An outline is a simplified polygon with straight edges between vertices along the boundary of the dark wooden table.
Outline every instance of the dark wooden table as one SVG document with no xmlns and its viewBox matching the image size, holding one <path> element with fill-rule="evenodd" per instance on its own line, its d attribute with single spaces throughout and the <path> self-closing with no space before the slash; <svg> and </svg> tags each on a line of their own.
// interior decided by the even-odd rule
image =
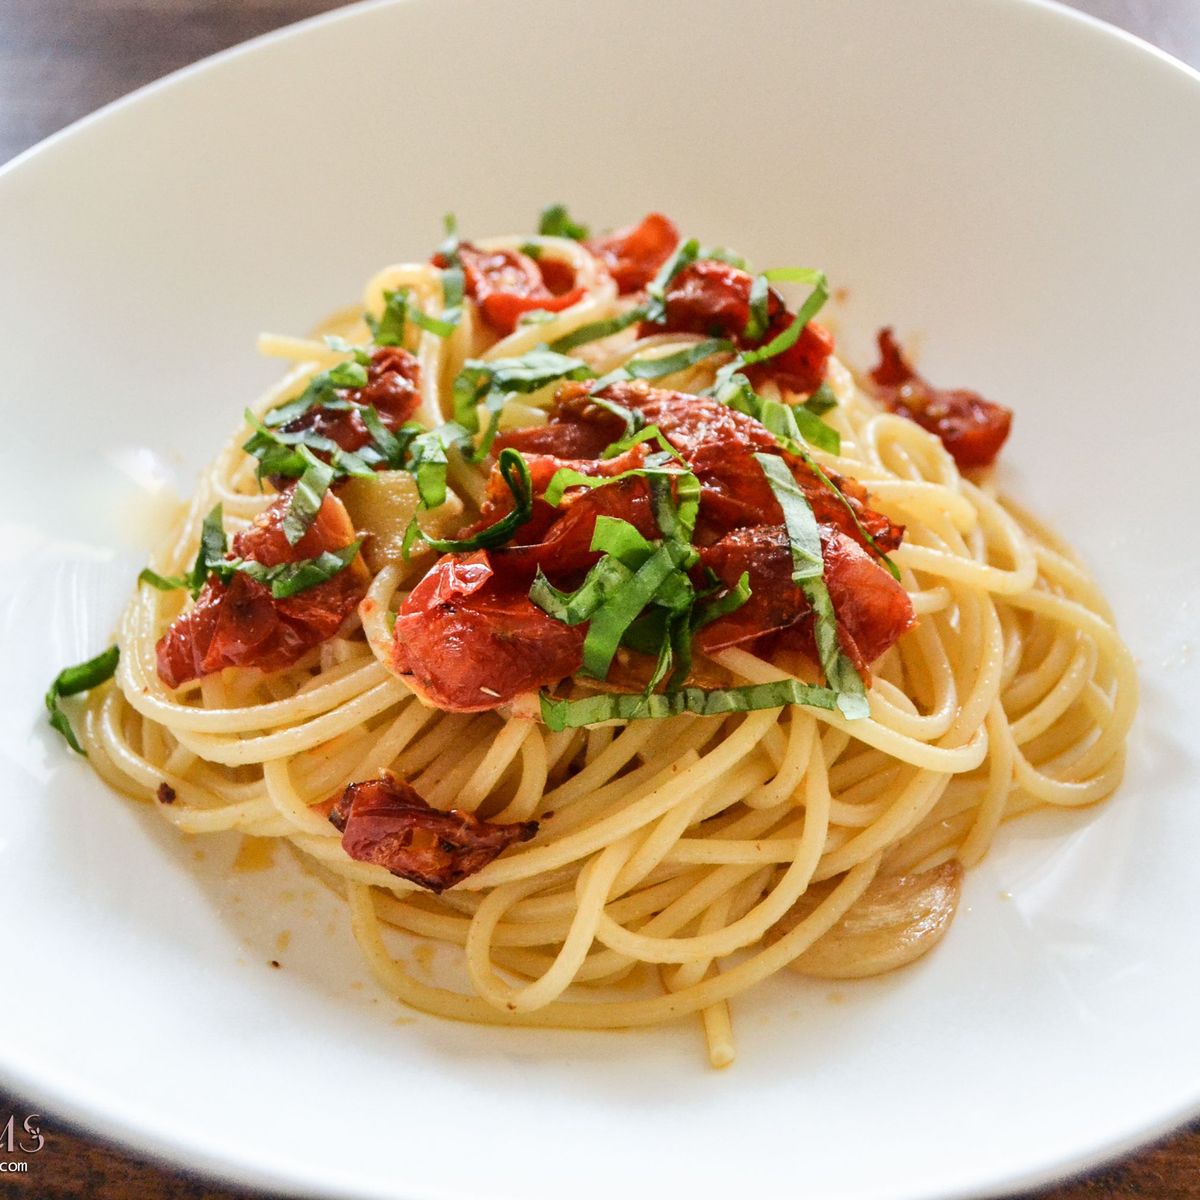
<svg viewBox="0 0 1200 1200">
<path fill-rule="evenodd" d="M 310 15 L 341 6 L 344 0 L 0 0 L 0 163 L 94 108 L 178 67 L 246 39 Z M 186 1172 L 114 1148 L 72 1130 L 32 1099 L 0 1092 L 0 1159 L 23 1157 L 3 1153 L 5 1123 L 15 1114 L 17 1133 L 27 1113 L 40 1113 L 44 1147 L 28 1159 L 29 1174 L 0 1174 L 0 1196 L 27 1196 L 47 1200 L 231 1200 L 247 1194 L 207 1183 Z M 1200 1127 L 1198 1123 L 1123 1162 L 1041 1193 L 1043 1200 L 1200 1200 Z M 1124 27 L 1195 66 L 1200 66 L 1200 0 L 1070 0 L 1072 6 Z"/>
</svg>

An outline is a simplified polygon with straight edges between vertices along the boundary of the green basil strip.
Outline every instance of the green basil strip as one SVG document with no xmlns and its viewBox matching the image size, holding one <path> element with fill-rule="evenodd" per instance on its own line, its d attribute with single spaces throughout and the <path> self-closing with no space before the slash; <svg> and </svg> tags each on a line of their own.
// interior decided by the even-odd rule
<svg viewBox="0 0 1200 1200">
<path fill-rule="evenodd" d="M 796 446 L 793 450 L 829 490 L 848 513 L 856 529 L 881 563 L 897 582 L 901 582 L 899 570 L 871 533 L 864 526 L 850 501 L 841 490 L 837 487 L 814 459 L 801 446 Z"/>
<path fill-rule="evenodd" d="M 288 543 L 293 546 L 300 542 L 317 517 L 335 473 L 332 467 L 313 456 L 306 447 L 301 446 L 297 449 L 305 461 L 305 470 L 294 484 L 282 522 L 281 528 Z"/>
<path fill-rule="evenodd" d="M 814 287 L 826 287 L 827 283 L 825 275 L 821 270 L 813 268 L 797 267 L 780 267 L 764 270 L 763 275 L 768 282 L 788 282 L 804 284 Z"/>
<path fill-rule="evenodd" d="M 286 425 L 305 414 L 313 407 L 338 400 L 337 392 L 329 380 L 327 372 L 322 372 L 312 377 L 301 394 L 293 399 L 267 412 L 262 419 L 262 425 L 273 429 Z"/>
<path fill-rule="evenodd" d="M 137 578 L 139 584 L 146 583 L 162 591 L 169 591 L 189 587 L 189 579 L 181 577 L 163 576 L 147 567 L 140 572 Z"/>
<path fill-rule="evenodd" d="M 863 681 L 841 648 L 835 610 L 823 577 L 824 567 L 819 528 L 812 508 L 785 461 L 778 455 L 759 453 L 754 456 L 762 469 L 783 512 L 793 563 L 792 578 L 801 587 L 814 613 L 814 634 L 820 663 L 828 685 L 838 693 L 838 707 L 849 720 L 869 716 L 870 712 Z"/>
<path fill-rule="evenodd" d="M 540 700 L 543 723 L 553 732 L 615 720 L 662 719 L 686 713 L 704 716 L 713 716 L 783 707 L 789 704 L 799 704 L 831 710 L 837 706 L 837 695 L 829 689 L 789 679 L 769 683 L 724 689 L 685 688 L 674 692 L 651 694 L 602 693 L 577 700 L 561 700 L 542 694 Z"/>
<path fill-rule="evenodd" d="M 589 379 L 595 377 L 592 369 L 582 360 L 561 354 L 542 345 L 518 357 L 487 360 L 468 360 L 464 367 L 486 376 L 492 388 L 508 393 L 532 393 L 559 379 Z"/>
<path fill-rule="evenodd" d="M 385 306 L 383 314 L 377 322 L 368 315 L 367 322 L 372 331 L 375 343 L 381 346 L 404 346 L 407 322 L 443 338 L 450 337 L 457 325 L 458 315 L 438 317 L 425 313 L 414 301 L 408 288 L 384 292 Z M 461 293 L 454 304 L 461 304 Z M 446 268 L 447 272 L 458 268 Z"/>
<path fill-rule="evenodd" d="M 672 255 L 665 261 L 652 281 L 647 287 L 646 319 L 657 324 L 665 319 L 665 293 L 670 284 L 683 269 L 698 258 L 701 254 L 699 242 L 693 238 L 680 243 Z"/>
<path fill-rule="evenodd" d="M 423 507 L 427 509 L 438 507 L 446 501 L 446 485 L 448 462 L 447 452 L 452 445 L 467 445 L 471 436 L 466 428 L 454 422 L 448 422 L 436 428 L 417 435 L 411 441 L 408 448 L 408 460 L 405 467 L 415 478 Z"/>
<path fill-rule="evenodd" d="M 594 372 L 586 363 L 541 346 L 519 357 L 488 360 L 468 359 L 455 379 L 452 391 L 455 421 L 473 434 L 479 430 L 477 407 L 482 400 L 490 412 L 490 420 L 483 439 L 471 457 L 478 462 L 488 453 L 497 432 L 500 412 L 508 394 L 530 394 L 558 380 L 580 380 L 594 378 Z"/>
<path fill-rule="evenodd" d="M 743 572 L 734 587 L 725 591 L 723 595 L 707 600 L 698 606 L 692 622 L 693 631 L 698 630 L 720 618 L 730 614 L 744 605 L 752 595 L 748 572 Z"/>
<path fill-rule="evenodd" d="M 590 476 L 582 473 L 573 468 L 562 467 L 555 471 L 543 494 L 543 499 L 553 507 L 558 507 L 566 491 L 573 487 L 595 488 L 633 477 L 642 477 L 651 478 L 657 475 L 665 475 L 674 478 L 681 478 L 686 473 L 665 469 L 660 465 L 654 465 L 649 458 L 645 467 L 640 467 L 608 476 Z"/>
<path fill-rule="evenodd" d="M 48 713 L 49 724 L 65 738 L 72 749 L 81 754 L 86 754 L 75 735 L 66 714 L 59 706 L 60 698 L 88 691 L 112 677 L 119 661 L 119 648 L 115 645 L 86 662 L 65 668 L 55 678 L 45 696 L 45 705 Z"/>
<path fill-rule="evenodd" d="M 498 462 L 498 469 L 514 500 L 514 508 L 494 524 L 465 539 L 436 539 L 424 537 L 428 545 L 442 553 L 457 553 L 498 546 L 509 540 L 518 528 L 529 520 L 532 514 L 532 480 L 524 457 L 515 449 L 507 448 L 501 451 Z"/>
<path fill-rule="evenodd" d="M 543 236 L 556 236 L 581 241 L 589 237 L 590 231 L 588 226 L 575 221 L 571 218 L 566 207 L 559 203 L 548 206 L 542 210 L 539 218 L 538 233 Z"/>
<path fill-rule="evenodd" d="M 316 557 L 269 567 L 254 560 L 233 560 L 222 564 L 220 574 L 231 575 L 235 572 L 241 573 L 269 587 L 274 599 L 285 599 L 324 583 L 345 569 L 358 555 L 363 539 L 360 538 L 340 550 L 323 552 Z"/>
<path fill-rule="evenodd" d="M 667 577 L 678 569 L 669 547 L 663 546 L 656 550 L 617 593 L 612 596 L 593 613 L 583 647 L 583 673 L 598 679 L 605 679 L 624 632 L 652 599 Z"/>
<path fill-rule="evenodd" d="M 289 432 L 268 427 L 248 409 L 243 414 L 254 432 L 241 449 L 260 460 L 256 474 L 260 483 L 264 477 L 279 476 L 298 479 L 308 468 L 309 462 L 302 450 L 327 453 L 336 479 L 345 476 L 370 476 L 373 472 L 369 462 L 375 453 L 370 446 L 355 452 L 345 451 L 334 441 L 309 429 L 303 429 Z M 375 411 L 369 406 L 354 405 L 365 421 L 367 411 Z"/>
<path fill-rule="evenodd" d="M 723 338 L 711 338 L 686 347 L 672 354 L 653 358 L 634 358 L 597 381 L 596 391 L 614 383 L 634 379 L 655 379 L 682 371 L 715 354 L 733 352 L 733 342 Z"/>
<path fill-rule="evenodd" d="M 443 310 L 441 320 L 452 328 L 457 326 L 461 318 L 465 287 L 465 278 L 461 263 L 457 222 L 454 214 L 449 213 L 444 216 L 445 239 L 436 252 L 445 259 L 447 266 L 442 269 Z"/>
<path fill-rule="evenodd" d="M 839 401 L 827 382 L 822 382 L 820 386 L 812 393 L 804 403 L 803 408 L 815 415 L 820 416 L 838 406 Z"/>
<path fill-rule="evenodd" d="M 200 543 L 198 554 L 189 577 L 189 584 L 193 599 L 197 596 L 206 581 L 213 566 L 223 560 L 227 550 L 227 541 L 223 526 L 223 513 L 222 506 L 219 502 L 206 516 L 202 524 Z"/>
<path fill-rule="evenodd" d="M 703 247 L 697 257 L 703 260 L 713 260 L 725 263 L 742 270 L 748 270 L 748 264 L 746 259 L 734 250 L 721 246 Z"/>
<path fill-rule="evenodd" d="M 577 625 L 586 620 L 633 577 L 634 571 L 614 555 L 607 555 L 591 568 L 580 587 L 571 593 L 564 593 L 553 587 L 539 568 L 529 592 L 530 599 L 553 618 L 569 626 Z"/>
<path fill-rule="evenodd" d="M 769 325 L 769 305 L 770 289 L 767 277 L 761 274 L 753 278 L 749 294 L 749 313 L 742 337 L 749 341 L 757 340 L 765 334 Z"/>
<path fill-rule="evenodd" d="M 355 361 L 364 366 L 369 366 L 371 359 L 370 354 L 366 347 L 355 345 L 338 335 L 326 334 L 323 339 L 330 350 L 352 354 Z"/>
<path fill-rule="evenodd" d="M 356 361 L 347 361 L 335 365 L 326 372 L 327 378 L 332 385 L 338 388 L 358 389 L 366 386 L 368 382 L 368 369 L 362 364 Z"/>
<path fill-rule="evenodd" d="M 592 395 L 589 402 L 599 408 L 622 420 L 625 424 L 625 430 L 621 442 L 626 441 L 645 427 L 645 418 L 640 410 L 630 408 L 596 395 Z M 619 442 L 611 445 L 602 453 L 602 457 L 610 457 L 609 453 Z"/>
<path fill-rule="evenodd" d="M 811 411 L 803 406 L 792 406 L 780 405 L 787 410 L 792 424 L 802 438 L 810 444 L 831 454 L 839 454 L 841 446 L 840 435 L 833 427 L 825 423 Z"/>
<path fill-rule="evenodd" d="M 654 547 L 629 521 L 600 513 L 596 519 L 590 549 L 595 552 L 602 552 L 616 558 L 632 571 L 637 569 L 654 553 Z"/>
<path fill-rule="evenodd" d="M 457 325 L 457 317 L 453 320 L 449 320 L 444 317 L 437 317 L 426 313 L 418 307 L 410 303 L 408 315 L 410 321 L 420 328 L 443 338 L 449 337 L 454 331 Z"/>
<path fill-rule="evenodd" d="M 582 345 L 608 337 L 627 328 L 645 318 L 647 314 L 646 306 L 636 306 L 614 317 L 584 325 L 562 336 L 551 343 L 549 348 L 555 352 L 566 353 Z"/>
<path fill-rule="evenodd" d="M 654 552 L 654 546 L 628 521 L 602 514 L 597 517 L 590 549 L 597 552 L 603 552 L 605 556 L 591 568 L 580 587 L 571 593 L 564 593 L 553 587 L 539 568 L 529 594 L 532 601 L 554 618 L 568 625 L 576 625 L 587 619 L 619 589 L 625 585 Z"/>
<path fill-rule="evenodd" d="M 642 425 L 642 426 L 622 439 L 609 445 L 602 451 L 601 459 L 611 459 L 639 444 L 654 440 L 665 454 L 686 466 L 686 461 L 665 437 L 657 425 Z M 629 413 L 631 417 L 635 410 L 624 410 L 623 406 L 613 405 L 613 407 Z"/>
<path fill-rule="evenodd" d="M 802 584 L 823 577 L 824 565 L 819 528 L 810 503 L 796 481 L 786 461 L 776 454 L 757 453 L 753 456 L 759 464 L 783 512 L 793 563 L 792 580 Z"/>
<path fill-rule="evenodd" d="M 534 260 L 536 262 L 542 257 L 543 249 L 540 244 L 533 242 L 523 242 L 519 247 L 519 252 Z"/>
<path fill-rule="evenodd" d="M 840 453 L 840 434 L 804 407 L 788 405 L 776 400 L 768 400 L 758 394 L 737 368 L 740 364 L 735 360 L 719 370 L 713 386 L 709 391 L 721 402 L 756 419 L 771 432 L 782 447 L 792 453 L 803 454 L 798 444 L 801 438 L 813 445 L 832 454 Z"/>
<path fill-rule="evenodd" d="M 810 320 L 819 312 L 828 298 L 828 282 L 823 272 L 800 268 L 787 268 L 765 273 L 766 278 L 779 277 L 812 284 L 813 290 L 797 312 L 791 325 L 762 347 L 741 352 L 742 363 L 754 363 L 774 357 L 791 348 L 797 341 Z M 781 275 L 781 271 L 786 271 L 788 275 Z"/>
<path fill-rule="evenodd" d="M 409 289 L 397 289 L 383 292 L 384 306 L 381 316 L 376 319 L 370 314 L 365 314 L 365 319 L 375 344 L 379 346 L 403 346 L 405 338 L 408 317 Z"/>
<path fill-rule="evenodd" d="M 767 401 L 756 393 L 745 376 L 737 371 L 738 364 L 737 360 L 720 369 L 710 393 L 722 402 L 758 420 L 774 434 L 782 449 L 801 458 L 846 510 L 860 536 L 892 576 L 899 583 L 900 574 L 894 563 L 863 524 L 850 501 L 802 446 L 798 438 L 802 436 L 813 444 L 832 453 L 840 453 L 840 435 L 830 427 L 820 423 L 826 434 L 809 424 L 801 414 L 807 411 L 806 406 L 788 406 L 775 401 Z M 838 402 L 829 392 L 834 405 Z"/>
<path fill-rule="evenodd" d="M 409 426 L 405 437 L 398 436 L 385 425 L 374 406 L 367 405 L 360 409 L 360 416 L 368 432 L 371 436 L 374 447 L 379 452 L 383 465 L 393 469 L 400 468 L 403 464 L 405 454 L 419 426 Z"/>
<path fill-rule="evenodd" d="M 698 478 L 690 472 L 653 471 L 647 473 L 651 494 L 652 509 L 664 537 L 678 549 L 680 566 L 691 566 L 698 556 L 691 543 L 698 512 L 701 490 Z M 674 495 L 671 487 L 672 481 L 675 485 Z"/>
</svg>

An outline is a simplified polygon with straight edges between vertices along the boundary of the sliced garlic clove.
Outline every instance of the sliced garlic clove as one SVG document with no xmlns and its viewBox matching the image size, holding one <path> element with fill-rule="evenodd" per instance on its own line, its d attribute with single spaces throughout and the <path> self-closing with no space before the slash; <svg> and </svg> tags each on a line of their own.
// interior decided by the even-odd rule
<svg viewBox="0 0 1200 1200">
<path fill-rule="evenodd" d="M 880 974 L 914 962 L 939 942 L 949 926 L 959 902 L 963 869 L 956 859 L 917 874 L 877 878 L 837 924 L 815 944 L 788 965 L 803 975 L 828 979 L 850 979 Z M 824 888 L 812 888 L 776 925 L 768 938 L 772 941 L 796 926 L 822 899 Z"/>
</svg>

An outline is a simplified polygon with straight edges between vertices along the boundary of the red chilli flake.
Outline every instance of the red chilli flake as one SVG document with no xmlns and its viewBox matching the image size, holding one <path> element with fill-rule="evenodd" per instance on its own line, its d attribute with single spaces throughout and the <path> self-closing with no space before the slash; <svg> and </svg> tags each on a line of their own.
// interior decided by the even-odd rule
<svg viewBox="0 0 1200 1200">
<path fill-rule="evenodd" d="M 352 859 L 384 867 L 391 873 L 438 894 L 482 869 L 512 844 L 531 840 L 539 829 L 536 820 L 500 825 L 457 810 L 445 812 L 434 809 L 407 783 L 388 774 L 378 778 L 349 784 L 333 807 L 328 819 L 343 833 L 342 846 Z"/>
</svg>

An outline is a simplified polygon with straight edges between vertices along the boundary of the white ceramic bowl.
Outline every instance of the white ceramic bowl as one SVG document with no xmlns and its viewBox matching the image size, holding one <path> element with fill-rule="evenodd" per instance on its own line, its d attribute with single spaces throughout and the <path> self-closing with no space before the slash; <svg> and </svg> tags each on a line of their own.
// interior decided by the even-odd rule
<svg viewBox="0 0 1200 1200">
<path fill-rule="evenodd" d="M 1158 1133 L 1200 1107 L 1195 914 L 1200 904 L 1198 573 L 1195 545 L 1196 330 L 1200 328 L 1200 84 L 1190 72 L 1103 26 L 1030 0 L 829 0 L 408 2 L 349 9 L 211 60 L 79 124 L 0 172 L 0 377 L 4 382 L 4 689 L 1 693 L 0 900 L 8 917 L 0 992 L 0 1070 L 6 1083 L 103 1133 L 232 1178 L 330 1196 L 493 1198 L 785 1194 L 840 1200 L 965 1197 L 1039 1182 Z M 55 670 L 102 647 L 140 560 L 137 489 L 172 478 L 182 493 L 275 367 L 254 357 L 256 330 L 298 331 L 355 296 L 378 264 L 429 251 L 450 208 L 469 233 L 525 229 L 552 198 L 605 225 L 660 207 L 701 238 L 733 244 L 761 263 L 817 263 L 850 292 L 840 322 L 852 359 L 884 321 L 920 338 L 929 375 L 1009 402 L 1018 412 L 1004 484 L 1070 536 L 1094 567 L 1142 664 L 1145 696 L 1124 788 L 1099 811 L 1018 822 L 967 884 L 964 908 L 943 948 L 914 969 L 869 983 L 834 987 L 784 978 L 738 1003 L 739 1062 L 724 1074 L 707 1069 L 693 1027 L 612 1035 L 497 1031 L 405 1017 L 366 980 L 340 908 L 289 867 L 232 874 L 233 841 L 187 842 L 105 790 L 43 724 L 39 697 Z"/>
</svg>

